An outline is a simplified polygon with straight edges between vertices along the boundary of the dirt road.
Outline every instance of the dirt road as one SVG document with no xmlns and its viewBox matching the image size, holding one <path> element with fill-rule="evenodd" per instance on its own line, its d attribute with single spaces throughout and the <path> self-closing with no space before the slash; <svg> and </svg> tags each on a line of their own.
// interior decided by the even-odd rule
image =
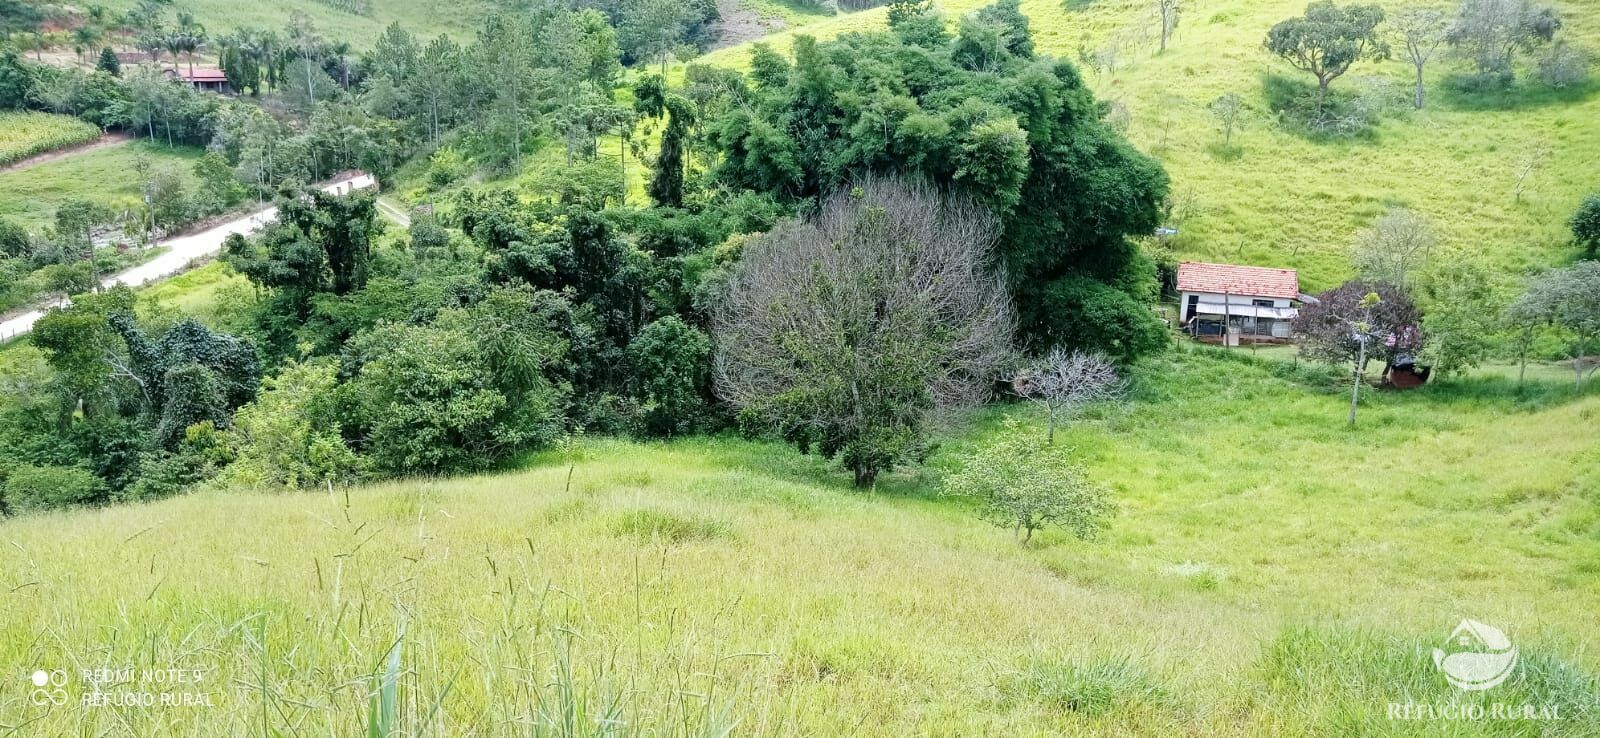
<svg viewBox="0 0 1600 738">
<path fill-rule="evenodd" d="M 247 235 L 258 231 L 276 218 L 277 208 L 270 207 L 190 235 L 175 238 L 161 243 L 168 250 L 146 263 L 131 268 L 102 280 L 102 285 L 109 287 L 119 284 L 137 287 L 186 271 L 190 264 L 199 259 L 218 253 L 227 237 L 236 233 Z M 0 323 L 0 342 L 29 332 L 37 320 L 42 317 L 47 309 L 68 302 L 64 300 L 15 316 Z M 358 189 L 376 188 L 377 182 L 371 175 L 361 174 L 332 182 L 321 188 L 328 193 L 343 194 Z"/>
</svg>

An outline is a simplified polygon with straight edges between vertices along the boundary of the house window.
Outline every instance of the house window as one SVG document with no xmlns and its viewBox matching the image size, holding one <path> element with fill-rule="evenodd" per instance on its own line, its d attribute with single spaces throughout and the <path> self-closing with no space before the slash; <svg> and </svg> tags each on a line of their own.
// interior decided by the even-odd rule
<svg viewBox="0 0 1600 738">
<path fill-rule="evenodd" d="M 1253 299 L 1251 304 L 1255 307 L 1275 307 L 1275 301 L 1268 299 Z"/>
</svg>

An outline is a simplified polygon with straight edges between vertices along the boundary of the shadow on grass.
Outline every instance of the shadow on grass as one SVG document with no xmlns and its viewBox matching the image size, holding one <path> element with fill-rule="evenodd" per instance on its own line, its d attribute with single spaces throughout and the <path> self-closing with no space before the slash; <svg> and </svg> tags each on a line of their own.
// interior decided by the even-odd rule
<svg viewBox="0 0 1600 738">
<path fill-rule="evenodd" d="M 1443 106 L 1466 112 L 1515 111 L 1576 104 L 1589 98 L 1600 89 L 1600 81 L 1590 79 L 1580 84 L 1558 89 L 1525 78 L 1509 85 L 1484 87 L 1474 85 L 1470 76 L 1458 74 L 1447 77 L 1437 88 L 1433 98 Z"/>
</svg>

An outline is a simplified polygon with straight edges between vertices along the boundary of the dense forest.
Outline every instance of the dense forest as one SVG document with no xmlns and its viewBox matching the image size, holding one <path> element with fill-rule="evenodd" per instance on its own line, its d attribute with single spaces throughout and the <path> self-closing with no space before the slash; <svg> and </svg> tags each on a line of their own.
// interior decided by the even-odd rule
<svg viewBox="0 0 1600 738">
<path fill-rule="evenodd" d="M 697 18 L 651 19 L 667 35 L 641 42 L 635 18 L 616 8 L 541 5 L 489 19 L 472 43 L 419 39 L 395 25 L 358 58 L 299 18 L 281 33 L 245 29 L 215 40 L 224 71 L 242 97 L 233 101 L 168 83 L 156 69 L 83 71 L 35 66 L 14 53 L 3 60 L 12 108 L 54 99 L 52 109 L 163 141 L 206 145 L 209 166 L 230 168 L 235 176 L 207 178 L 208 194 L 224 203 L 281 198 L 280 219 L 259 236 L 231 239 L 222 258 L 257 288 L 226 326 L 138 320 L 127 289 L 84 295 L 39 322 L 31 341 L 45 351 L 49 371 L 29 379 L 2 424 L 19 474 L 56 474 L 50 501 L 12 494 L 12 507 L 158 497 L 211 478 L 230 484 L 311 487 L 381 476 L 484 469 L 579 432 L 670 436 L 725 428 L 791 433 L 796 417 L 778 418 L 722 401 L 712 386 L 713 314 L 746 249 L 781 221 L 820 214 L 829 194 L 890 171 L 973 201 L 998 217 L 993 254 L 981 257 L 1016 313 L 1018 347 L 1071 343 L 1130 362 L 1164 344 L 1164 328 L 1145 305 L 1157 292 L 1155 265 L 1132 242 L 1155 229 L 1168 185 L 1160 166 L 1121 139 L 1071 63 L 1036 53 L 1015 2 L 1002 2 L 951 32 L 931 5 L 904 4 L 886 31 L 799 44 L 790 58 L 757 46 L 749 75 L 697 65 L 669 81 L 652 66 L 678 43 L 693 43 Z M 304 188 L 342 169 L 363 169 L 385 176 L 419 154 L 429 156 L 426 181 L 448 190 L 402 234 L 387 232 L 370 195 L 330 196 Z M 494 187 L 456 187 L 463 155 L 492 172 L 559 141 L 564 187 L 535 203 Z M 888 468 L 914 453 L 917 444 L 877 439 L 871 427 L 828 426 L 801 441 L 858 467 Z M 910 392 L 871 408 L 915 437 L 937 399 L 913 376 Z M 597 156 L 606 135 L 648 158 L 648 203 L 628 199 L 625 161 Z M 159 5 L 148 5 L 144 27 L 166 28 Z"/>
</svg>

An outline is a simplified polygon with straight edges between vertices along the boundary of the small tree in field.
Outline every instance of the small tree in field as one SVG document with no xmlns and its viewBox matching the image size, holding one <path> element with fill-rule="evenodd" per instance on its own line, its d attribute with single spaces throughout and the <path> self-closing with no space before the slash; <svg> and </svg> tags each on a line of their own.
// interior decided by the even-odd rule
<svg viewBox="0 0 1600 738">
<path fill-rule="evenodd" d="M 1159 51 L 1163 52 L 1166 50 L 1169 38 L 1176 29 L 1183 11 L 1182 0 L 1153 0 L 1153 7 L 1160 26 Z"/>
<path fill-rule="evenodd" d="M 1406 58 L 1415 70 L 1414 108 L 1420 110 L 1424 107 L 1425 99 L 1424 68 L 1440 45 L 1444 42 L 1450 22 L 1442 9 L 1427 7 L 1406 7 L 1397 12 L 1392 21 L 1394 35 Z"/>
<path fill-rule="evenodd" d="M 745 419 L 766 424 L 806 451 L 815 448 L 854 471 L 856 486 L 871 486 L 879 473 L 922 448 L 926 428 L 939 411 L 973 404 L 984 399 L 1009 352 L 1013 322 L 1003 278 L 991 268 L 991 251 L 999 232 L 991 212 L 968 200 L 943 195 L 930 185 L 899 180 L 871 180 L 832 196 L 812 219 L 782 223 L 746 247 L 714 319 L 716 392 L 740 409 Z"/>
<path fill-rule="evenodd" d="M 1224 147 L 1231 147 L 1231 136 L 1245 110 L 1242 98 L 1237 93 L 1229 92 L 1215 99 L 1209 104 L 1208 109 L 1217 120 L 1219 129 L 1224 135 Z"/>
<path fill-rule="evenodd" d="M 1370 226 L 1357 234 L 1352 260 L 1358 274 L 1370 281 L 1388 283 L 1406 290 L 1411 284 L 1413 273 L 1426 265 L 1438 241 L 1426 217 L 1408 209 L 1395 207 L 1390 209 Z"/>
<path fill-rule="evenodd" d="M 1332 81 L 1346 73 L 1352 64 L 1363 59 L 1381 59 L 1387 57 L 1387 48 L 1376 32 L 1376 28 L 1384 19 L 1383 9 L 1376 5 L 1360 5 L 1338 6 L 1330 0 L 1319 0 L 1308 5 L 1304 16 L 1281 21 L 1269 30 L 1265 45 L 1270 52 L 1284 59 L 1297 69 L 1312 74 L 1318 82 L 1317 107 L 1320 112 L 1326 99 L 1328 88 Z"/>
<path fill-rule="evenodd" d="M 1069 418 L 1088 405 L 1117 398 L 1122 393 L 1123 385 L 1112 362 L 1102 354 L 1078 351 L 1068 351 L 1058 347 L 1049 352 L 1045 357 L 1020 373 L 1013 380 L 1013 390 L 1019 395 L 1046 407 L 1048 417 L 1047 444 L 1053 444 L 1058 420 Z"/>
<path fill-rule="evenodd" d="M 1036 531 L 1052 525 L 1058 526 L 1080 539 L 1093 538 L 1113 509 L 1108 489 L 1090 480 L 1084 467 L 1072 462 L 1062 450 L 1038 442 L 1022 431 L 1014 420 L 1008 420 L 1006 428 L 996 440 L 984 446 L 957 472 L 945 479 L 945 494 L 975 498 L 983 504 L 982 517 L 996 525 L 1013 529 L 1023 546 L 1029 542 Z"/>
<path fill-rule="evenodd" d="M 1546 273 L 1529 284 L 1526 292 L 1512 306 L 1509 312 L 1514 324 L 1530 328 L 1542 324 L 1554 325 L 1570 337 L 1568 355 L 1571 360 L 1577 386 L 1581 387 L 1586 379 L 1600 369 L 1600 362 L 1587 362 L 1588 351 L 1600 346 L 1600 261 L 1583 261 L 1569 267 Z"/>
</svg>

